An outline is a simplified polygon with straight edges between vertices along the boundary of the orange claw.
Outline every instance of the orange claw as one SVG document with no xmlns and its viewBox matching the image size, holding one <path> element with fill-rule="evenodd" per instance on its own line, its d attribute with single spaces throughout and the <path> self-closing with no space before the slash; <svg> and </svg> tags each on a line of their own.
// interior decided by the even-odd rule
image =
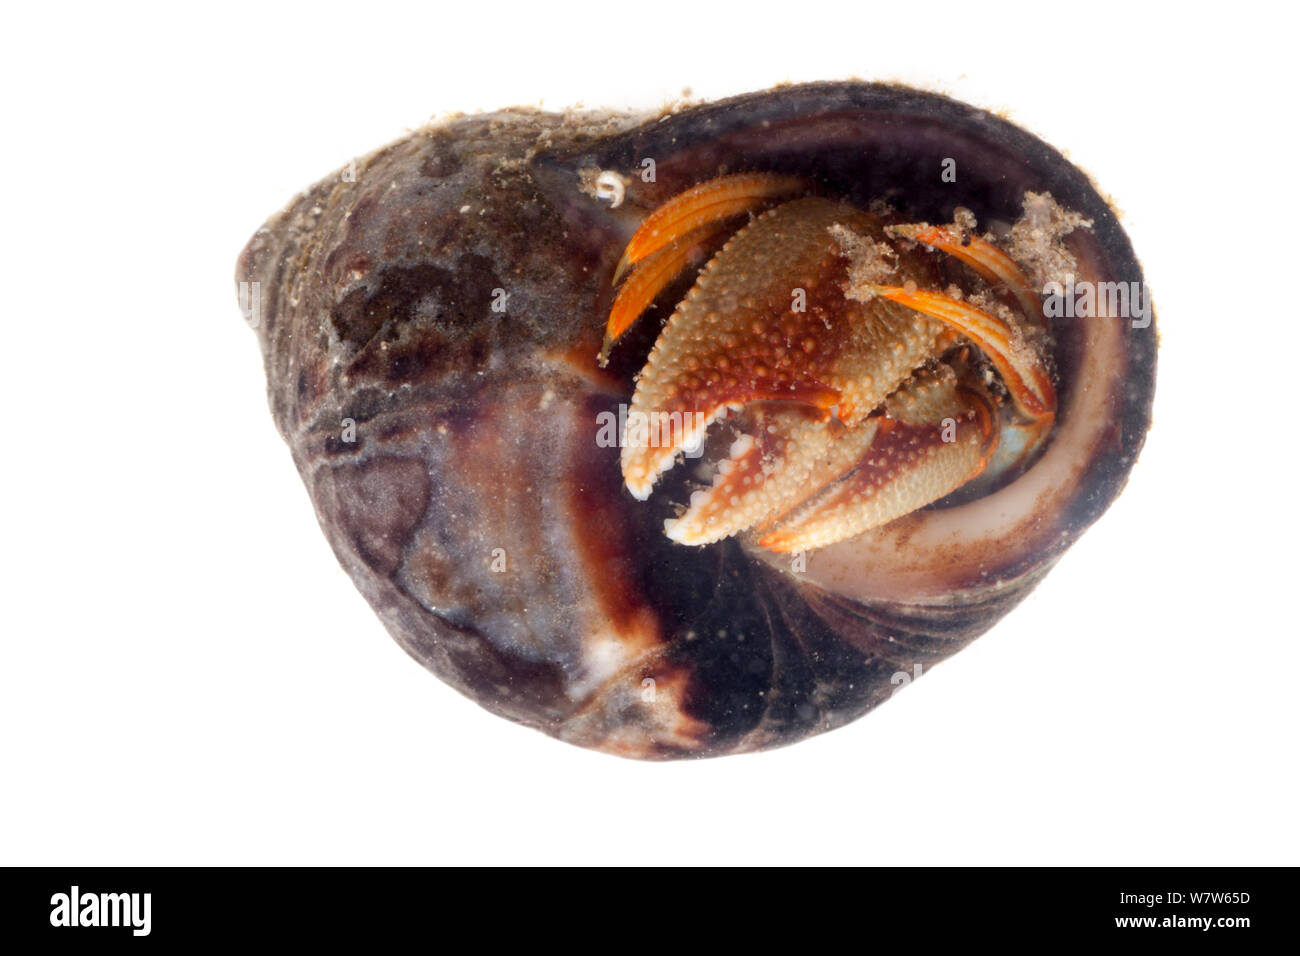
<svg viewBox="0 0 1300 956">
<path fill-rule="evenodd" d="M 634 264 L 700 227 L 754 209 L 767 200 L 800 192 L 806 187 L 805 182 L 796 177 L 765 173 L 743 173 L 716 178 L 682 192 L 658 208 L 645 219 L 631 239 L 614 273 L 614 283 Z"/>
<path fill-rule="evenodd" d="M 942 498 L 984 471 L 997 444 L 999 428 L 991 397 L 981 391 L 958 385 L 947 392 L 942 412 L 957 424 L 955 435 L 945 438 L 942 421 L 909 421 L 890 417 L 888 405 L 885 418 L 869 420 L 878 423 L 872 440 L 854 469 L 839 481 L 825 485 L 815 495 L 760 532 L 759 545 L 779 553 L 816 549 L 881 525 Z M 926 375 L 904 386 L 897 394 L 905 398 Z"/>
<path fill-rule="evenodd" d="M 598 360 L 600 367 L 606 366 L 610 349 L 659 294 L 680 272 L 687 264 L 691 256 L 698 248 L 722 230 L 722 223 L 711 223 L 694 230 L 646 257 L 620 289 L 609 314 L 604 341 Z"/>
<path fill-rule="evenodd" d="M 954 328 L 975 342 L 994 363 L 1018 408 L 1034 420 L 1046 420 L 1055 416 L 1056 396 L 1045 365 L 1029 344 L 1013 334 L 1005 322 L 967 303 L 942 294 L 894 286 L 871 286 L 876 294 L 939 320 Z"/>
<path fill-rule="evenodd" d="M 991 284 L 1002 284 L 1011 290 L 1016 297 L 1026 317 L 1038 325 L 1042 325 L 1041 302 L 1027 277 L 1013 259 L 995 245 L 955 225 L 938 227 L 925 224 L 886 226 L 887 233 L 915 241 L 940 250 L 964 262 Z"/>
</svg>

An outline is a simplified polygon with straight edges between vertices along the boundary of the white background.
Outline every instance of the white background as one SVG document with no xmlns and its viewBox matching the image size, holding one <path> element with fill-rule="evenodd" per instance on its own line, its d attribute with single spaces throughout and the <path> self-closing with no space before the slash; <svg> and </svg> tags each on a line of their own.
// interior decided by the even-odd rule
<svg viewBox="0 0 1300 956">
<path fill-rule="evenodd" d="M 1299 863 L 1297 828 L 1296 346 L 1295 13 L 1281 5 L 1212 7 L 943 4 L 572 4 L 388 4 L 366 1 L 332 5 L 211 4 L 211 12 L 115 5 L 6 13 L 2 229 L 4 271 L 0 712 L 0 862 L 44 864 L 574 862 L 635 863 Z M 1127 491 L 1024 604 L 984 638 L 853 726 L 777 752 L 711 761 L 645 765 L 578 750 L 486 714 L 404 656 L 336 564 L 266 407 L 259 351 L 234 302 L 234 258 L 260 222 L 318 177 L 444 112 L 521 104 L 656 107 L 690 89 L 704 99 L 794 81 L 856 77 L 912 82 L 1002 112 L 1064 150 L 1116 200 L 1155 292 L 1162 342 L 1155 425 Z"/>
</svg>

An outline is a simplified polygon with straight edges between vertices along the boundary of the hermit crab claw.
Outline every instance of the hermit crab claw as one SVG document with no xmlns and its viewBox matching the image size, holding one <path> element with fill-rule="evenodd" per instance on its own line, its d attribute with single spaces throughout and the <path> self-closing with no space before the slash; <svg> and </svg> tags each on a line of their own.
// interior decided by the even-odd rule
<svg viewBox="0 0 1300 956">
<path fill-rule="evenodd" d="M 983 472 L 998 442 L 998 419 L 995 403 L 988 393 L 974 385 L 961 385 L 949 366 L 939 365 L 936 370 L 920 372 L 886 400 L 884 416 L 868 420 L 876 425 L 871 442 L 849 473 L 839 481 L 817 488 L 808 498 L 761 529 L 760 545 L 774 551 L 789 552 L 819 548 L 886 523 L 941 498 Z"/>
<path fill-rule="evenodd" d="M 639 378 L 628 418 L 682 426 L 650 432 L 650 441 L 624 440 L 622 465 L 625 482 L 634 495 L 643 499 L 682 448 L 696 443 L 712 421 L 755 402 L 791 402 L 814 407 L 823 422 L 833 416 L 846 426 L 856 426 L 931 355 L 943 325 L 880 298 L 861 303 L 846 299 L 841 288 L 846 266 L 828 230 L 841 225 L 884 238 L 880 225 L 864 213 L 833 202 L 816 198 L 795 200 L 766 213 L 735 235 L 707 266 L 658 339 Z"/>
<path fill-rule="evenodd" d="M 637 269 L 622 286 L 611 309 L 599 361 L 603 367 L 614 344 L 658 294 L 681 271 L 692 256 L 725 230 L 729 218 L 758 210 L 767 202 L 804 190 L 805 184 L 799 178 L 759 173 L 724 176 L 687 190 L 650 214 L 635 233 L 616 267 L 613 280 L 616 284 L 635 264 Z"/>
<path fill-rule="evenodd" d="M 951 367 L 940 365 L 917 373 L 886 400 L 884 412 L 851 429 L 832 421 L 830 428 L 795 407 L 762 410 L 756 414 L 758 426 L 732 443 L 728 458 L 719 463 L 711 487 L 693 493 L 687 512 L 666 524 L 667 536 L 684 544 L 704 544 L 753 527 L 759 532 L 759 544 L 773 551 L 788 552 L 817 548 L 885 523 L 943 496 L 982 471 L 997 441 L 998 428 L 995 403 L 983 389 L 960 385 Z"/>
<path fill-rule="evenodd" d="M 705 488 L 695 491 L 685 512 L 666 523 L 667 535 L 684 544 L 704 544 L 752 528 L 760 545 L 779 552 L 820 547 L 875 527 L 946 496 L 985 469 L 999 441 L 999 401 L 963 361 L 954 369 L 944 358 L 957 347 L 974 345 L 996 371 L 1018 415 L 1044 433 L 1056 410 L 1050 374 L 1020 325 L 955 296 L 927 291 L 939 284 L 934 262 L 922 251 L 892 245 L 891 232 L 877 217 L 847 205 L 816 197 L 794 199 L 767 210 L 734 235 L 710 262 L 664 328 L 639 377 L 624 436 L 621 463 L 625 485 L 642 500 L 683 450 L 699 446 L 711 424 L 730 415 L 738 435 Z M 698 186 L 659 209 L 633 239 L 624 260 L 635 266 L 611 316 L 607 347 L 670 278 L 681 248 L 717 223 L 696 206 L 709 191 Z M 1030 293 L 1017 266 L 990 244 L 931 230 L 903 236 L 939 248 L 955 244 L 974 270 L 998 278 L 1017 295 Z M 793 188 L 783 180 L 749 176 L 742 184 L 756 203 Z M 742 199 L 729 193 L 726 205 L 712 204 L 729 216 Z"/>
</svg>

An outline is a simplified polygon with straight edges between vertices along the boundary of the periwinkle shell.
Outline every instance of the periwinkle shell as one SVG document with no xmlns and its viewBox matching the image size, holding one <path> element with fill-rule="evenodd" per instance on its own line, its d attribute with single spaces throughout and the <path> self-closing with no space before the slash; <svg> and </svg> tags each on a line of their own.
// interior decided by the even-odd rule
<svg viewBox="0 0 1300 956">
<path fill-rule="evenodd" d="M 624 403 L 656 329 L 641 332 L 606 371 L 596 365 L 613 268 L 639 216 L 682 189 L 730 170 L 793 172 L 858 205 L 886 199 L 912 218 L 946 222 L 957 205 L 971 208 L 982 221 L 1016 219 L 1026 190 L 1045 191 L 1094 222 L 1071 246 L 1086 276 L 1141 282 L 1141 271 L 1113 213 L 1084 175 L 1052 148 L 999 117 L 936 95 L 878 84 L 838 83 L 785 88 L 647 118 L 512 110 L 443 122 L 385 147 L 306 191 L 254 235 L 238 262 L 237 281 L 256 284 L 271 408 L 341 563 L 402 647 L 442 679 L 493 712 L 579 745 L 643 759 L 717 755 L 776 747 L 851 721 L 893 693 L 893 675 L 929 669 L 983 632 L 1019 601 L 1118 493 L 1146 435 L 1154 384 L 1156 328 L 1105 318 L 1054 324 L 1062 445 L 1051 481 L 1035 491 L 1032 470 L 1012 485 L 1031 490 L 1021 524 L 966 550 L 942 547 L 943 522 L 966 520 L 960 510 L 919 512 L 873 536 L 809 554 L 806 571 L 731 539 L 700 549 L 677 546 L 661 533 L 668 501 L 637 502 L 621 486 L 617 450 L 596 443 L 597 416 Z M 626 200 L 617 211 L 582 188 L 593 170 L 617 170 L 630 177 Z M 942 183 L 937 171 L 950 156 L 960 171 L 956 183 Z M 639 178 L 646 157 L 655 160 L 655 182 Z"/>
</svg>

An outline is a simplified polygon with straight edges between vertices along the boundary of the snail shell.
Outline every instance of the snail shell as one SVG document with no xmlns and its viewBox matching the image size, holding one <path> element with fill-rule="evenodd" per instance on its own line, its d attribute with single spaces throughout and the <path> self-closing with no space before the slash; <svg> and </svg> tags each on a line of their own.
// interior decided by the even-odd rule
<svg viewBox="0 0 1300 956">
<path fill-rule="evenodd" d="M 265 359 L 270 404 L 337 557 L 401 646 L 442 679 L 491 711 L 578 745 L 643 759 L 717 755 L 775 747 L 850 722 L 893 693 L 896 675 L 922 672 L 962 648 L 1018 603 L 1119 493 L 1149 428 L 1156 351 L 1155 325 L 1120 318 L 1056 319 L 1050 323 L 1060 414 L 1046 451 L 1023 475 L 982 497 L 918 511 L 879 529 L 792 560 L 732 538 L 699 549 L 676 545 L 662 534 L 672 496 L 637 502 L 621 485 L 617 451 L 596 441 L 599 418 L 627 401 L 658 324 L 646 319 L 604 371 L 596 364 L 615 264 L 641 216 L 681 190 L 728 171 L 756 170 L 796 174 L 860 208 L 883 199 L 914 220 L 949 221 L 960 205 L 984 223 L 1015 222 L 1027 192 L 1046 193 L 1093 224 L 1066 237 L 1078 280 L 1142 282 L 1141 270 L 1114 214 L 1085 176 L 1051 147 L 1001 118 L 940 96 L 884 84 L 838 83 L 784 88 L 650 118 L 513 111 L 457 119 L 410 135 L 310 188 L 254 235 L 238 262 L 237 279 L 259 296 L 256 329 Z M 956 182 L 941 179 L 944 160 L 955 160 Z"/>
</svg>

